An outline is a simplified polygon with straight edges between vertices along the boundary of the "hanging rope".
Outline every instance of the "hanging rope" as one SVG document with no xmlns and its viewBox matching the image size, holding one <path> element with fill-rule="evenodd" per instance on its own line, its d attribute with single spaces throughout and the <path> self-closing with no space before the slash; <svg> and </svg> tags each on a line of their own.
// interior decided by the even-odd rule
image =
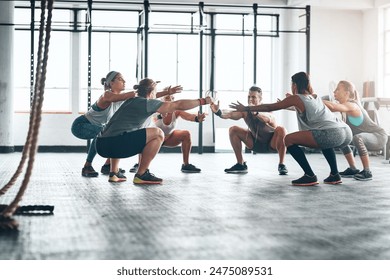
<svg viewBox="0 0 390 280">
<path fill-rule="evenodd" d="M 0 195 L 5 194 L 15 183 L 22 171 L 27 158 L 28 162 L 24 178 L 19 190 L 16 196 L 9 206 L 0 208 L 1 213 L 0 216 L 0 230 L 5 229 L 9 229 L 13 230 L 18 228 L 18 223 L 11 216 L 20 208 L 18 205 L 22 198 L 27 188 L 31 175 L 37 149 L 37 144 L 41 117 L 46 75 L 49 47 L 51 26 L 53 5 L 54 0 L 48 0 L 47 13 L 47 20 L 45 26 L 46 0 L 41 0 L 41 13 L 39 33 L 39 37 L 36 72 L 36 76 L 33 99 L 30 113 L 29 128 L 21 159 L 16 171 L 10 180 L 0 191 Z M 35 205 L 36 206 L 24 208 L 25 209 L 33 209 L 33 211 L 53 211 L 54 207 L 51 207 Z M 45 34 L 45 41 L 43 39 Z"/>
</svg>

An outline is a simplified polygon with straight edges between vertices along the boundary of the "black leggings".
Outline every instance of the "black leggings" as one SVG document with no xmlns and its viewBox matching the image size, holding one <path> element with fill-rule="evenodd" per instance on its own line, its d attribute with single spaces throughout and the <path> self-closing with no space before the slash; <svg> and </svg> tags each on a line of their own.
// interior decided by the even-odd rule
<svg viewBox="0 0 390 280">
<path fill-rule="evenodd" d="M 105 158 L 127 158 L 133 156 L 142 152 L 146 144 L 146 128 L 131 132 L 125 133 L 121 135 L 112 137 L 98 137 L 96 141 L 96 147 L 97 153 L 101 156 Z"/>
</svg>

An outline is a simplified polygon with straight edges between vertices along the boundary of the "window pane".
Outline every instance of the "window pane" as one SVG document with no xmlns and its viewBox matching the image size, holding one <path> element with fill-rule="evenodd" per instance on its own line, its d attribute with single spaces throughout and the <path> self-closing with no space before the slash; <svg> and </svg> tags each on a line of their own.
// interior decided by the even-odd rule
<svg viewBox="0 0 390 280">
<path fill-rule="evenodd" d="M 51 34 L 49 50 L 49 58 L 47 67 L 45 99 L 43 105 L 43 111 L 70 111 L 70 102 L 69 87 L 70 81 L 69 77 L 70 73 L 70 33 L 66 32 L 53 32 L 52 30 Z"/>
<path fill-rule="evenodd" d="M 92 25 L 94 30 L 125 30 L 129 31 L 131 30 L 135 31 L 138 27 L 138 12 L 124 11 L 98 11 L 94 10 L 92 14 Z"/>
<path fill-rule="evenodd" d="M 184 35 L 178 35 L 178 71 L 177 75 L 178 79 L 176 83 L 180 84 L 187 90 L 195 90 L 199 89 L 199 53 L 200 53 L 199 49 L 200 45 L 198 36 Z"/>
<path fill-rule="evenodd" d="M 101 78 L 106 77 L 107 73 L 113 70 L 120 72 L 124 77 L 126 81 L 126 90 L 132 90 L 133 85 L 137 83 L 136 78 L 137 36 L 135 33 L 108 33 L 94 32 L 92 34 L 91 75 L 91 103 L 94 103 L 104 91 L 104 87 L 101 84 Z M 79 103 L 79 112 L 85 112 L 88 107 L 88 38 L 87 33 L 82 33 L 81 55 L 82 59 L 81 66 L 81 91 Z"/>
<path fill-rule="evenodd" d="M 215 75 L 216 79 L 216 88 L 219 90 L 242 90 L 248 86 L 243 82 L 248 80 L 246 76 L 251 74 L 251 68 L 253 67 L 250 61 L 252 51 L 249 50 L 250 48 L 247 40 L 243 37 L 216 36 L 216 52 L 215 56 L 216 66 L 216 71 Z M 232 50 L 234 50 L 234 54 L 233 56 Z"/>
<path fill-rule="evenodd" d="M 216 17 L 216 27 L 217 31 L 242 31 L 243 25 L 243 15 L 232 15 L 218 14 Z"/>
<path fill-rule="evenodd" d="M 166 85 L 173 84 L 177 83 L 177 35 L 162 35 L 152 34 L 149 38 L 150 47 L 149 52 L 149 57 L 148 76 L 153 79 L 162 81 L 162 85 Z"/>
<path fill-rule="evenodd" d="M 14 110 L 19 111 L 30 111 L 30 46 L 30 31 L 16 31 L 14 37 L 14 73 L 17 74 L 17 79 L 14 79 L 15 87 L 15 95 L 17 102 L 14 102 Z"/>
<path fill-rule="evenodd" d="M 69 78 L 70 67 L 69 58 L 70 60 L 69 48 L 70 44 L 69 39 L 69 33 L 59 32 L 52 31 L 50 41 L 47 66 L 44 97 L 42 111 L 70 111 Z M 15 81 L 16 94 L 17 98 L 21 102 L 14 102 L 14 108 L 18 111 L 30 111 L 30 45 L 31 33 L 28 31 L 15 31 L 14 52 L 14 61 L 15 73 L 18 73 L 18 77 Z M 38 32 L 35 32 L 34 55 L 34 76 L 36 71 L 38 39 Z M 36 77 L 33 78 L 35 83 Z"/>
<path fill-rule="evenodd" d="M 151 12 L 149 16 L 149 20 L 150 20 L 149 24 L 151 32 L 156 31 L 183 31 L 190 32 L 194 26 L 194 25 L 198 25 L 199 21 L 199 13 L 171 13 Z"/>
<path fill-rule="evenodd" d="M 257 76 L 256 80 L 257 80 L 256 84 L 262 89 L 263 95 L 263 102 L 266 103 L 270 102 L 274 102 L 274 98 L 270 95 L 271 91 L 272 63 L 272 38 L 266 37 L 258 37 L 257 46 Z"/>
</svg>

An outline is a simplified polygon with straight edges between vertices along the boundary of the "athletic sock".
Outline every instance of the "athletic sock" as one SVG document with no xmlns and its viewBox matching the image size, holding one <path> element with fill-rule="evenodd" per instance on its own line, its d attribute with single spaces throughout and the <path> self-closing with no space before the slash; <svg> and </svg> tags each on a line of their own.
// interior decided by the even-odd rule
<svg viewBox="0 0 390 280">
<path fill-rule="evenodd" d="M 330 167 L 332 176 L 333 175 L 335 175 L 338 173 L 338 169 L 337 164 L 335 153 L 333 148 L 329 148 L 327 149 L 323 149 L 322 152 L 328 163 Z"/>
<path fill-rule="evenodd" d="M 288 147 L 287 148 L 288 151 L 292 156 L 298 163 L 301 167 L 305 173 L 307 175 L 312 177 L 313 175 L 314 177 L 314 173 L 311 168 L 309 163 L 308 162 L 304 152 L 302 150 L 298 145 L 295 144 Z"/>
</svg>

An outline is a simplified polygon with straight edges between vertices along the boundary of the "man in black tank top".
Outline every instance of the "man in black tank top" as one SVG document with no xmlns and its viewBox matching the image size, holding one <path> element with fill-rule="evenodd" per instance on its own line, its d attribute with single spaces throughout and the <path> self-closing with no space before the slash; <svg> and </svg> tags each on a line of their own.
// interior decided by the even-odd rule
<svg viewBox="0 0 390 280">
<path fill-rule="evenodd" d="M 242 151 L 242 142 L 250 150 L 259 153 L 279 152 L 279 160 L 278 171 L 280 175 L 285 175 L 289 172 L 284 164 L 284 160 L 286 152 L 286 148 L 284 142 L 284 138 L 286 134 L 286 128 L 277 125 L 273 116 L 272 113 L 232 112 L 223 113 L 219 108 L 219 101 L 218 104 L 211 104 L 211 110 L 218 116 L 224 119 L 238 120 L 243 118 L 248 127 L 247 129 L 237 126 L 230 127 L 229 132 L 229 138 L 237 160 L 237 163 L 230 168 L 224 170 L 227 173 L 247 173 L 248 171 L 246 163 L 243 158 Z M 249 89 L 248 98 L 248 105 L 260 105 L 262 102 L 262 91 L 258 86 L 253 86 Z"/>
</svg>

